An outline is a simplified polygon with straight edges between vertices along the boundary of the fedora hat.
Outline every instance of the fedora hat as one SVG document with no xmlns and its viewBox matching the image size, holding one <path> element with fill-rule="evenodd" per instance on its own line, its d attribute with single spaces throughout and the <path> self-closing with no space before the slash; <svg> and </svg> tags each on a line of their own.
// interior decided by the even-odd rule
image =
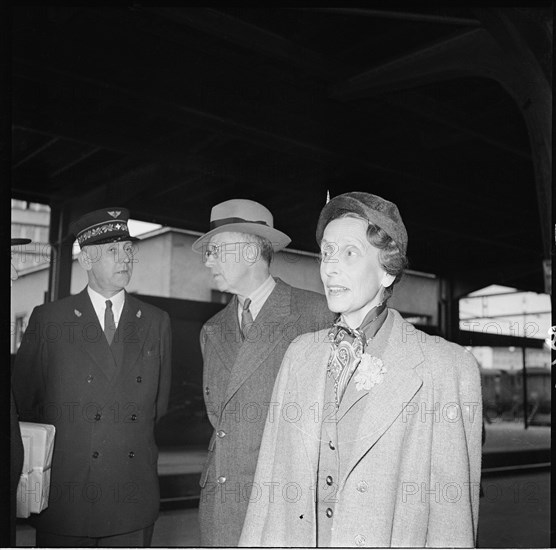
<svg viewBox="0 0 556 550">
<path fill-rule="evenodd" d="M 121 241 L 138 241 L 138 238 L 130 236 L 128 228 L 129 210 L 122 207 L 107 207 L 90 212 L 84 215 L 74 222 L 70 229 L 81 249 L 85 246 L 102 244 Z"/>
<path fill-rule="evenodd" d="M 191 248 L 196 252 L 201 253 L 213 235 L 225 232 L 236 232 L 257 235 L 267 239 L 271 242 L 275 253 L 284 248 L 292 241 L 287 235 L 273 227 L 273 216 L 267 208 L 255 201 L 244 199 L 233 199 L 215 205 L 211 210 L 210 223 L 210 230 L 194 242 Z"/>
</svg>

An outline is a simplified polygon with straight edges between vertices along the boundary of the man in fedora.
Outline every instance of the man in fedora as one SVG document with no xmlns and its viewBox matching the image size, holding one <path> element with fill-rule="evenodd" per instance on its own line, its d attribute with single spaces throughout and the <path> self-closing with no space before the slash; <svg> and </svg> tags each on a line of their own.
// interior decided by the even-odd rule
<svg viewBox="0 0 556 550">
<path fill-rule="evenodd" d="M 273 227 L 273 215 L 263 205 L 250 200 L 234 199 L 215 205 L 211 211 L 210 230 L 193 244 L 193 250 L 202 253 L 205 266 L 210 269 L 217 290 L 234 294 L 229 304 L 206 323 L 201 331 L 201 342 L 204 364 L 203 380 L 205 404 L 214 432 L 209 445 L 209 453 L 200 482 L 201 492 L 199 512 L 202 546 L 237 546 L 249 499 L 256 498 L 257 488 L 252 485 L 258 454 L 275 378 L 285 352 L 292 340 L 301 334 L 317 330 L 332 323 L 332 318 L 323 295 L 293 287 L 271 276 L 269 269 L 274 253 L 283 249 L 290 243 L 290 238 Z"/>
<path fill-rule="evenodd" d="M 51 474 L 49 507 L 32 519 L 36 530 L 36 544 L 41 547 L 128 546 L 149 547 L 159 507 L 159 489 L 157 473 L 158 452 L 154 437 L 154 423 L 164 414 L 168 403 L 171 367 L 171 334 L 168 314 L 127 294 L 124 289 L 132 276 L 135 238 L 130 236 L 127 224 L 129 213 L 124 207 L 100 209 L 85 215 L 75 222 L 72 230 L 81 248 L 79 263 L 87 273 L 88 285 L 81 293 L 34 308 L 16 360 L 12 386 L 21 420 L 54 424 L 56 432 Z"/>
</svg>

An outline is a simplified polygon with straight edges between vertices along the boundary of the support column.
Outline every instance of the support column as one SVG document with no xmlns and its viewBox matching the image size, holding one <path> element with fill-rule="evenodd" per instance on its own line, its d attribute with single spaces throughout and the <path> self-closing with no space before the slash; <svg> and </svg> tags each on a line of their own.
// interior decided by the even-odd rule
<svg viewBox="0 0 556 550">
<path fill-rule="evenodd" d="M 49 240 L 51 247 L 51 257 L 49 269 L 49 282 L 47 296 L 47 301 L 53 301 L 70 295 L 71 283 L 72 253 L 73 237 L 69 235 L 70 214 L 71 210 L 70 206 L 66 204 L 56 203 L 51 205 L 51 216 Z"/>
</svg>

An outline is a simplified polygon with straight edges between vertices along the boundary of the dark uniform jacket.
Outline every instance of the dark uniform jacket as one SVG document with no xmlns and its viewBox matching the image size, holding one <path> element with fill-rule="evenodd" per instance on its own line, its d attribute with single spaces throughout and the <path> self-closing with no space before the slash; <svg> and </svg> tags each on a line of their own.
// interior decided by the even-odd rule
<svg viewBox="0 0 556 550">
<path fill-rule="evenodd" d="M 200 335 L 204 362 L 204 384 L 205 402 L 209 419 L 215 430 L 210 442 L 208 458 L 201 479 L 200 516 L 201 546 L 237 546 L 251 492 L 258 454 L 274 382 L 285 352 L 291 342 L 304 333 L 332 325 L 334 315 L 327 308 L 325 297 L 317 293 L 292 287 L 279 280 L 258 314 L 245 341 L 241 340 L 238 316 L 238 300 L 235 296 L 228 305 L 205 324 Z"/>
<path fill-rule="evenodd" d="M 35 528 L 48 532 L 71 536 L 103 537 L 145 528 L 155 521 L 159 508 L 159 489 L 157 473 L 158 452 L 153 431 L 155 422 L 167 409 L 171 376 L 171 334 L 168 314 L 127 294 L 112 346 L 108 345 L 86 289 L 77 295 L 36 307 L 32 314 L 21 346 L 17 354 L 13 378 L 13 389 L 21 420 L 49 423 L 56 427 L 48 509 L 33 517 Z"/>
</svg>

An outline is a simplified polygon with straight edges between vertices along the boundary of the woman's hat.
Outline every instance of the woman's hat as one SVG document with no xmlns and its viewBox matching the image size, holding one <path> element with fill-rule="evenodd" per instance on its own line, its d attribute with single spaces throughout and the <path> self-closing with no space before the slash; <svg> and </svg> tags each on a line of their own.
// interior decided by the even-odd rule
<svg viewBox="0 0 556 550">
<path fill-rule="evenodd" d="M 212 236 L 224 232 L 236 232 L 257 235 L 267 239 L 271 242 L 275 252 L 284 248 L 292 241 L 287 235 L 273 227 L 273 217 L 270 211 L 261 204 L 251 200 L 243 199 L 232 199 L 216 205 L 211 209 L 210 224 L 210 230 L 193 243 L 192 248 L 195 252 L 202 252 Z"/>
<path fill-rule="evenodd" d="M 402 254 L 406 255 L 408 240 L 408 235 L 397 206 L 393 203 L 376 195 L 364 192 L 350 192 L 333 197 L 321 211 L 317 225 L 316 236 L 319 245 L 322 240 L 325 227 L 334 219 L 345 213 L 354 213 L 384 230 L 394 241 Z"/>
</svg>

